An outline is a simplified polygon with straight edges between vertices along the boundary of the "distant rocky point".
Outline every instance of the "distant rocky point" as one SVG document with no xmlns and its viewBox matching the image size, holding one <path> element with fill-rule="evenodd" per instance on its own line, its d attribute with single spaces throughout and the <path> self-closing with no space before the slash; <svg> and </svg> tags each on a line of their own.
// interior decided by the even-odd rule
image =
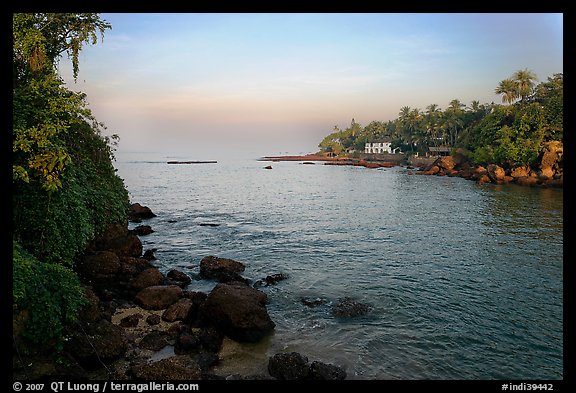
<svg viewBox="0 0 576 393">
<path fill-rule="evenodd" d="M 217 163 L 217 161 L 213 160 L 210 160 L 206 161 L 167 161 L 167 164 L 200 164 L 213 163 Z"/>
</svg>

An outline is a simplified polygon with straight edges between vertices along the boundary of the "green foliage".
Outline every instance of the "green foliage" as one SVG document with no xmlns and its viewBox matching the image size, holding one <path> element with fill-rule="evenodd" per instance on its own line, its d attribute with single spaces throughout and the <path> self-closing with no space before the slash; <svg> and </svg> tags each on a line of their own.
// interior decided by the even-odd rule
<svg viewBox="0 0 576 393">
<path fill-rule="evenodd" d="M 333 153 L 334 155 L 338 155 L 345 149 L 340 139 L 342 136 L 342 131 L 339 131 L 332 133 L 327 136 L 320 142 L 319 146 L 322 152 Z"/>
<path fill-rule="evenodd" d="M 67 132 L 73 124 L 90 118 L 90 112 L 87 108 L 84 94 L 72 92 L 65 88 L 61 79 L 57 74 L 57 64 L 62 54 L 67 53 L 72 60 L 75 79 L 78 73 L 78 56 L 83 44 L 97 42 L 97 30 L 102 34 L 110 25 L 100 19 L 97 14 L 19 13 L 13 15 L 13 182 L 28 182 L 35 176 L 46 190 L 54 191 L 62 186 L 61 176 L 65 168 L 70 162 L 69 152 L 60 143 L 61 135 Z"/>
<path fill-rule="evenodd" d="M 56 72 L 56 65 L 62 53 L 68 53 L 74 64 L 76 77 L 78 54 L 84 42 L 96 44 L 96 32 L 111 27 L 95 14 L 13 14 L 14 51 L 13 124 L 13 209 L 14 237 L 32 254 L 45 262 L 71 266 L 73 257 L 84 249 L 86 244 L 110 224 L 126 221 L 128 194 L 121 179 L 116 174 L 112 164 L 115 137 L 101 136 L 102 125 L 93 118 L 87 106 L 85 94 L 69 91 Z"/>
<path fill-rule="evenodd" d="M 28 253 L 17 243 L 13 241 L 13 308 L 15 312 L 26 310 L 29 312 L 29 318 L 26 322 L 22 335 L 34 344 L 43 345 L 54 343 L 58 349 L 62 348 L 64 338 L 63 333 L 65 327 L 75 321 L 77 313 L 87 302 L 84 293 L 77 276 L 70 269 L 58 264 L 42 263 Z"/>
<path fill-rule="evenodd" d="M 86 247 L 87 243 L 111 224 L 126 221 L 129 201 L 128 194 L 123 182 L 116 174 L 111 162 L 111 151 L 107 139 L 103 138 L 86 122 L 71 129 L 67 137 L 61 141 L 72 153 L 72 162 L 68 165 L 63 178 L 61 189 L 57 192 L 48 192 L 37 183 L 19 184 L 13 197 L 15 235 L 22 245 L 40 259 L 52 263 L 60 263 L 70 266 L 72 259 Z"/>
<path fill-rule="evenodd" d="M 546 141 L 563 139 L 563 74 L 554 74 L 553 76 L 548 78 L 547 82 L 541 83 L 536 89 L 534 100 L 539 103 L 540 103 L 544 110 L 544 140 Z"/>
<path fill-rule="evenodd" d="M 469 156 L 478 164 L 501 163 L 516 165 L 535 164 L 544 142 L 563 139 L 563 74 L 555 74 L 545 82 L 535 86 L 536 75 L 527 69 L 516 71 L 510 78 L 500 81 L 494 92 L 503 96 L 503 101 L 511 105 L 483 104 L 473 100 L 469 108 L 457 99 L 451 100 L 446 109 L 442 111 L 437 104 L 428 105 L 424 111 L 406 106 L 401 107 L 397 118 L 386 123 L 379 121 L 373 121 L 363 128 L 353 121 L 350 127 L 328 135 L 319 145 L 324 151 L 341 152 L 350 147 L 361 150 L 366 142 L 372 142 L 384 139 L 392 141 L 392 149 L 399 147 L 407 155 L 427 153 L 430 146 L 449 146 L 454 152 L 456 148 L 464 148 L 469 152 Z"/>
<path fill-rule="evenodd" d="M 122 179 L 118 177 L 112 164 L 117 136 L 102 136 L 103 125 L 95 120 L 87 106 L 85 94 L 69 91 L 57 73 L 57 63 L 62 53 L 67 53 L 72 60 L 75 78 L 78 72 L 78 55 L 84 43 L 96 43 L 96 33 L 110 27 L 95 14 L 13 14 L 13 21 L 13 211 L 13 307 L 16 312 L 27 310 L 29 315 L 23 335 L 35 344 L 55 343 L 61 346 L 64 326 L 72 321 L 85 301 L 79 280 L 72 270 L 74 258 L 85 249 L 88 243 L 112 224 L 127 222 L 128 194 Z"/>
</svg>

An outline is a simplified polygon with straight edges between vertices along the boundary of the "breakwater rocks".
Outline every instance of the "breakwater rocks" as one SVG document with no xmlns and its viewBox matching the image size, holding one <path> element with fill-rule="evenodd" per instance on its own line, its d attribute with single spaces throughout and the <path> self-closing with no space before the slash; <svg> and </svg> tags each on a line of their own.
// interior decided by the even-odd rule
<svg viewBox="0 0 576 393">
<path fill-rule="evenodd" d="M 460 151 L 452 156 L 439 157 L 432 163 L 413 173 L 419 175 L 456 176 L 475 181 L 481 184 L 487 183 L 500 184 L 514 183 L 519 185 L 528 186 L 553 187 L 563 187 L 563 148 L 561 142 L 549 142 L 545 147 L 541 154 L 539 161 L 540 163 L 537 168 L 533 168 L 527 165 L 516 167 L 512 165 L 501 166 L 494 164 L 490 164 L 486 166 L 473 166 Z"/>
<path fill-rule="evenodd" d="M 264 375 L 219 375 L 214 370 L 220 361 L 224 342 L 251 343 L 264 342 L 273 333 L 276 326 L 267 312 L 268 295 L 256 288 L 276 284 L 288 278 L 284 273 L 271 274 L 252 284 L 241 275 L 246 269 L 245 265 L 235 260 L 210 256 L 205 257 L 199 262 L 200 272 L 198 279 L 215 281 L 215 285 L 210 292 L 194 291 L 192 278 L 186 272 L 174 269 L 164 274 L 153 264 L 155 259 L 145 258 L 140 237 L 152 232 L 150 227 L 129 230 L 126 225 L 115 225 L 99 238 L 93 241 L 76 263 L 76 271 L 82 282 L 88 304 L 84 306 L 76 322 L 66 334 L 68 338 L 58 358 L 44 354 L 18 354 L 14 359 L 13 376 L 15 380 L 36 380 L 44 378 L 67 378 L 97 380 L 203 380 L 226 379 L 335 379 L 345 379 L 346 372 L 337 366 L 316 361 L 309 363 L 305 355 L 275 356 L 270 357 L 269 373 Z M 137 211 L 149 217 L 153 214 L 147 207 L 137 205 Z M 291 372 L 295 358 L 299 359 L 297 375 Z M 136 214 L 134 221 L 141 220 Z M 15 342 L 21 339 L 15 336 Z"/>
<path fill-rule="evenodd" d="M 512 183 L 524 186 L 541 187 L 563 187 L 563 143 L 559 141 L 551 141 L 544 144 L 540 153 L 533 166 L 527 165 L 517 166 L 512 163 L 498 164 L 491 164 L 484 166 L 476 166 L 466 157 L 462 149 L 457 149 L 454 155 L 435 158 L 414 157 L 407 160 L 404 154 L 359 154 L 360 158 L 342 157 L 328 157 L 320 155 L 286 156 L 271 156 L 263 157 L 261 161 L 301 161 L 305 163 L 312 164 L 317 161 L 321 161 L 326 165 L 335 165 L 358 166 L 374 169 L 381 168 L 389 168 L 398 166 L 407 167 L 408 174 L 446 176 L 456 176 L 475 181 L 479 183 L 507 184 Z"/>
</svg>

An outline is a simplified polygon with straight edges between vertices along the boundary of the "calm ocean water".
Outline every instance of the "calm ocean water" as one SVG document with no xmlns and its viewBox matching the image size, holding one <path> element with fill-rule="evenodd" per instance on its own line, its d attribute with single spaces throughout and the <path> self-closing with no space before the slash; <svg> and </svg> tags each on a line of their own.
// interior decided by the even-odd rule
<svg viewBox="0 0 576 393">
<path fill-rule="evenodd" d="M 197 279 L 201 258 L 210 255 L 235 259 L 247 265 L 243 276 L 254 281 L 275 273 L 286 273 L 290 278 L 273 286 L 259 288 L 269 295 L 268 311 L 276 326 L 274 334 L 262 343 L 238 346 L 233 356 L 224 359 L 219 369 L 223 375 L 232 372 L 257 373 L 265 371 L 268 357 L 278 352 L 298 351 L 310 359 L 343 366 L 350 379 L 563 379 L 563 190 L 515 186 L 481 185 L 459 178 L 408 175 L 406 168 L 372 169 L 342 166 L 306 165 L 296 162 L 260 162 L 255 159 L 220 161 L 216 164 L 168 165 L 165 161 L 191 159 L 157 154 L 123 154 L 115 164 L 130 193 L 131 201 L 150 207 L 158 216 L 145 222 L 156 232 L 141 238 L 145 249 L 156 248 L 157 266 L 164 272 L 176 267 Z M 335 318 L 329 310 L 342 297 L 350 297 L 373 307 L 369 315 L 346 320 Z M 216 283 L 195 279 L 188 289 L 209 292 Z M 301 298 L 324 299 L 325 303 L 313 309 L 302 304 Z M 272 171 L 262 168 L 272 163 Z"/>
</svg>

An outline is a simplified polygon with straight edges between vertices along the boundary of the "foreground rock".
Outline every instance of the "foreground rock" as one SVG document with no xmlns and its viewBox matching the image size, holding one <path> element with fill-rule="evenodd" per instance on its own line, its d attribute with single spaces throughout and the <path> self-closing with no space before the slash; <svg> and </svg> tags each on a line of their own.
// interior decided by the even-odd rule
<svg viewBox="0 0 576 393">
<path fill-rule="evenodd" d="M 49 356 L 44 353 L 14 355 L 13 377 L 20 380 L 59 377 L 95 380 L 111 379 L 127 380 L 173 380 L 222 379 L 226 377 L 210 374 L 217 363 L 224 339 L 254 343 L 271 333 L 276 326 L 266 311 L 267 294 L 248 286 L 246 280 L 239 275 L 246 269 L 242 263 L 228 259 L 211 256 L 201 260 L 202 277 L 227 282 L 216 285 L 209 294 L 185 290 L 191 279 L 185 272 L 171 270 L 166 277 L 142 255 L 142 244 L 134 231 L 129 231 L 126 225 L 116 225 L 91 243 L 76 262 L 76 268 L 88 301 L 79 314 L 79 320 L 64 333 L 69 338 L 59 356 Z M 14 343 L 18 342 L 22 324 L 31 318 L 28 314 L 14 318 Z M 261 281 L 270 286 L 288 277 L 283 274 L 272 274 Z M 317 365 L 313 374 L 309 365 L 307 375 L 330 375 L 329 368 Z"/>
<path fill-rule="evenodd" d="M 200 310 L 200 318 L 206 324 L 215 326 L 231 338 L 240 342 L 257 342 L 272 331 L 275 327 L 275 323 L 270 318 L 266 309 L 267 295 L 256 289 L 242 285 L 232 285 L 220 283 L 213 288 Z"/>
<path fill-rule="evenodd" d="M 309 364 L 308 357 L 296 352 L 279 353 L 269 358 L 268 369 L 271 376 L 279 380 L 344 380 L 347 376 L 345 371 L 341 368 L 337 366 L 316 361 Z"/>
</svg>

